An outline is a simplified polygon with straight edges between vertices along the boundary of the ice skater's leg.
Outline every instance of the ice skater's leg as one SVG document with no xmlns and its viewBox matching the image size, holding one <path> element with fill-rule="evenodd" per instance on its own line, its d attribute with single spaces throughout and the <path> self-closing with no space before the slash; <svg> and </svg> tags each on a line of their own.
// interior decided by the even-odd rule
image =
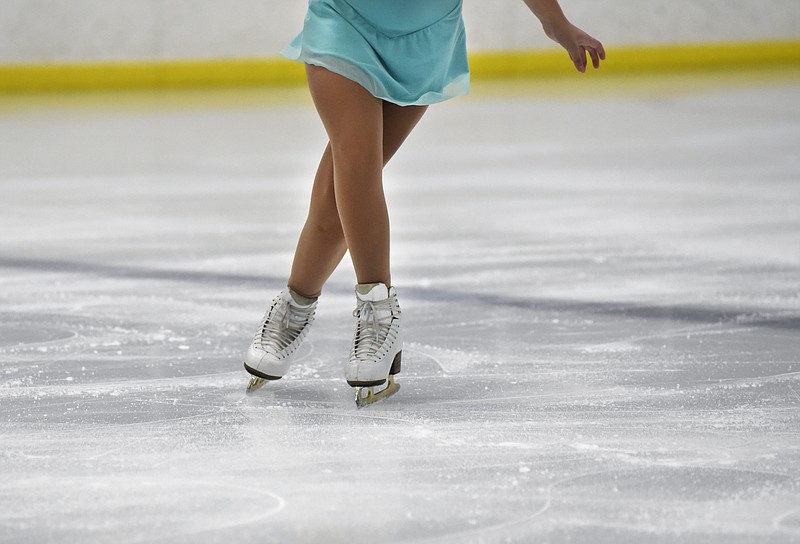
<svg viewBox="0 0 800 544">
<path fill-rule="evenodd" d="M 384 167 L 396 153 L 427 110 L 427 106 L 399 106 L 389 102 L 383 101 L 383 162 Z"/>
<path fill-rule="evenodd" d="M 333 181 L 333 162 L 330 143 L 326 148 L 319 164 L 312 189 L 311 200 L 307 219 L 301 233 L 295 252 L 288 284 L 295 292 L 310 297 L 319 296 L 325 282 L 338 265 L 346 252 L 347 248 L 336 206 Z"/>
<path fill-rule="evenodd" d="M 324 152 L 315 178 L 308 218 L 301 234 L 295 254 L 289 285 L 297 292 L 311 297 L 319 294 L 325 282 L 341 260 L 347 248 L 337 206 L 334 185 L 334 161 L 330 143 Z M 385 165 L 395 154 L 427 109 L 424 105 L 403 107 L 386 102 L 381 102 L 382 125 L 381 150 L 381 164 Z"/>
<path fill-rule="evenodd" d="M 312 296 L 318 294 L 324 283 L 343 256 L 347 246 L 337 205 L 335 172 L 340 172 L 334 161 L 335 144 L 331 143 L 326 149 L 320 162 L 314 184 L 308 219 L 298 244 L 289 285 L 297 293 Z M 286 373 L 314 317 L 316 302 L 300 301 L 288 289 L 276 298 L 262 321 L 245 358 L 245 367 L 252 376 L 247 392 L 253 392 L 269 380 L 279 379 Z M 424 113 L 425 108 L 404 108 L 380 102 L 379 175 L 383 166 L 394 154 Z"/>
<path fill-rule="evenodd" d="M 389 221 L 382 184 L 382 143 L 383 125 L 382 102 L 356 83 L 342 76 L 319 67 L 307 66 L 309 89 L 330 141 L 334 168 L 334 189 L 336 205 L 347 245 L 359 283 L 379 282 L 391 286 L 389 255 Z"/>
</svg>

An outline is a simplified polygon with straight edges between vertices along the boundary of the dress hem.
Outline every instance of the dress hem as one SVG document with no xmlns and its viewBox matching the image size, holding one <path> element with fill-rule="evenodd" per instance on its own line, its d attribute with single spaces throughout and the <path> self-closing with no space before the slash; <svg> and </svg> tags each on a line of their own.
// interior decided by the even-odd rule
<svg viewBox="0 0 800 544">
<path fill-rule="evenodd" d="M 345 59 L 335 58 L 342 63 L 338 66 L 314 56 L 307 55 L 290 45 L 282 51 L 281 55 L 287 59 L 323 68 L 357 83 L 376 98 L 402 106 L 425 106 L 443 102 L 450 99 L 468 94 L 470 82 L 470 75 L 468 71 L 456 77 L 446 85 L 443 91 L 429 91 L 414 99 L 404 99 L 392 96 L 387 92 L 383 92 L 372 78 Z M 352 70 L 343 69 L 344 64 L 352 66 Z M 446 89 L 452 89 L 449 93 Z"/>
</svg>

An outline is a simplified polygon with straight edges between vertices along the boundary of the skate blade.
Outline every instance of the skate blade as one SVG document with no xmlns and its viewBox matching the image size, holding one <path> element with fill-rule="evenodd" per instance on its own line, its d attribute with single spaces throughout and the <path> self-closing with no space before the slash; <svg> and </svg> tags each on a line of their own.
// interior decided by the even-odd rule
<svg viewBox="0 0 800 544">
<path fill-rule="evenodd" d="M 390 374 L 388 377 L 387 384 L 385 388 L 377 392 L 374 391 L 375 387 L 358 387 L 356 390 L 356 404 L 358 408 L 361 408 L 370 405 L 387 398 L 395 394 L 400 389 L 400 385 L 394 381 L 394 376 Z"/>
<path fill-rule="evenodd" d="M 255 376 L 251 376 L 250 381 L 246 390 L 246 394 L 251 394 L 264 386 L 268 381 L 268 380 Z"/>
</svg>

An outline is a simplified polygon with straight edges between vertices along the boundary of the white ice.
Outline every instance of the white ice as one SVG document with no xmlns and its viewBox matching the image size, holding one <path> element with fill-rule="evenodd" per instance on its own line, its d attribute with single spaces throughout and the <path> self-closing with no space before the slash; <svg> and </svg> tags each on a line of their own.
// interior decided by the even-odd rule
<svg viewBox="0 0 800 544">
<path fill-rule="evenodd" d="M 0 97 L 0 542 L 354 543 L 389 542 L 784 543 L 800 539 L 800 71 L 682 77 L 589 79 L 475 85 L 472 96 L 432 108 L 385 174 L 393 231 L 393 272 L 407 328 L 400 393 L 381 404 L 358 410 L 342 375 L 353 326 L 353 270 L 345 261 L 328 284 L 301 359 L 285 378 L 246 398 L 242 357 L 267 302 L 285 283 L 324 134 L 304 90 L 249 90 Z"/>
</svg>

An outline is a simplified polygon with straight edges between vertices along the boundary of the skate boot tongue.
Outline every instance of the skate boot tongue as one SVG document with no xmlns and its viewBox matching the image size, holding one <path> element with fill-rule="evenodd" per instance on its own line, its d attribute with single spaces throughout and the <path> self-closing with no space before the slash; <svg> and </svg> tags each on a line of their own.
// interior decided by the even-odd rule
<svg viewBox="0 0 800 544">
<path fill-rule="evenodd" d="M 394 309 L 398 312 L 395 289 L 382 283 L 374 283 L 370 284 L 356 284 L 357 307 L 352 314 L 359 319 L 359 326 L 365 341 L 360 343 L 361 348 L 374 343 L 376 350 L 384 340 L 388 329 L 392 322 Z"/>
<path fill-rule="evenodd" d="M 382 283 L 371 283 L 367 284 L 356 284 L 356 293 L 358 300 L 366 302 L 375 302 L 387 299 L 390 295 L 390 288 Z"/>
</svg>

